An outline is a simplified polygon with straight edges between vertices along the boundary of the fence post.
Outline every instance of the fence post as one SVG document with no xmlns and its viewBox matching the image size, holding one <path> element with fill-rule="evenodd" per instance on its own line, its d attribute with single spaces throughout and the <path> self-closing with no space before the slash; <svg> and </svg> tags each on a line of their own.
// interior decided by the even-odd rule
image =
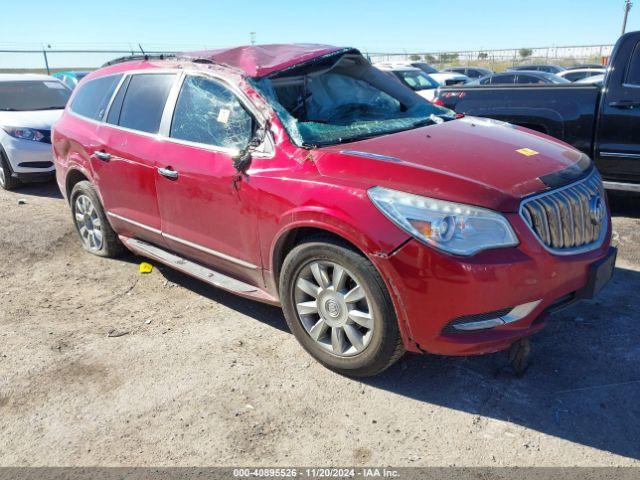
<svg viewBox="0 0 640 480">
<path fill-rule="evenodd" d="M 42 46 L 42 50 L 44 58 L 47 74 L 48 75 L 50 75 L 50 70 L 48 62 L 47 51 L 46 53 L 46 48 L 43 44 Z"/>
</svg>

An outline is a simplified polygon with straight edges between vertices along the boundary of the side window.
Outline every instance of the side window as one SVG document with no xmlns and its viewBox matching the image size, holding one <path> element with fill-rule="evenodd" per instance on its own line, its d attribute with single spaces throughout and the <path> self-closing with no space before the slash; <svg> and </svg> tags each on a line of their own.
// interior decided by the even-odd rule
<svg viewBox="0 0 640 480">
<path fill-rule="evenodd" d="M 175 79 L 175 74 L 137 74 L 131 76 L 124 98 L 120 112 L 118 124 L 123 127 L 150 133 L 157 133 L 159 128 L 166 101 Z"/>
<path fill-rule="evenodd" d="M 569 73 L 564 76 L 564 78 L 572 82 L 576 81 L 580 79 L 584 78 L 589 75 L 589 73 L 581 72 L 576 72 L 574 73 Z"/>
<path fill-rule="evenodd" d="M 102 120 L 111 97 L 122 75 L 111 75 L 86 82 L 77 92 L 73 99 L 70 110 L 79 115 L 98 121 Z"/>
<path fill-rule="evenodd" d="M 630 85 L 640 86 L 640 41 L 635 47 L 629 64 L 624 83 Z"/>
<path fill-rule="evenodd" d="M 253 127 L 253 119 L 233 93 L 218 82 L 199 76 L 188 76 L 185 80 L 177 100 L 173 116 L 170 137 L 215 146 L 234 149 L 243 149 L 251 139 Z"/>
<path fill-rule="evenodd" d="M 512 84 L 514 83 L 515 75 L 500 75 L 502 76 L 498 76 L 492 77 L 491 84 Z"/>
<path fill-rule="evenodd" d="M 517 78 L 517 82 L 515 83 L 522 84 L 532 84 L 545 83 L 539 78 L 531 75 L 527 75 L 519 74 Z"/>
</svg>

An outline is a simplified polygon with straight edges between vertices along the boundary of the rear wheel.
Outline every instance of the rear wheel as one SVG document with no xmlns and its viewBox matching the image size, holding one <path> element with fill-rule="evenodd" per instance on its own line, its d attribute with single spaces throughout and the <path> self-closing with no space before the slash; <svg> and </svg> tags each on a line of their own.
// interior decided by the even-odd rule
<svg viewBox="0 0 640 480">
<path fill-rule="evenodd" d="M 6 190 L 13 190 L 21 184 L 17 178 L 12 177 L 12 173 L 7 160 L 3 152 L 0 149 L 0 187 Z"/>
<path fill-rule="evenodd" d="M 392 365 L 404 352 L 392 303 L 383 281 L 375 268 L 368 259 L 344 245 L 331 239 L 324 239 L 317 241 L 308 241 L 294 248 L 287 256 L 284 262 L 280 279 L 280 292 L 284 311 L 289 327 L 303 347 L 317 360 L 329 368 L 344 374 L 354 376 L 368 376 L 377 374 Z"/>
<path fill-rule="evenodd" d="M 107 219 L 98 196 L 90 182 L 86 181 L 81 181 L 74 186 L 70 197 L 73 220 L 85 250 L 96 255 L 106 257 L 115 257 L 122 251 L 122 245 Z"/>
</svg>

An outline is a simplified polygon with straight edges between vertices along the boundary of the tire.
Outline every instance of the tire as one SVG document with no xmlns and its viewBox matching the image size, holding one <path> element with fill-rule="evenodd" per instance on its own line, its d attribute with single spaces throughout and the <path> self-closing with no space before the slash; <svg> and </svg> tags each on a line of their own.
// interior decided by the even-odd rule
<svg viewBox="0 0 640 480">
<path fill-rule="evenodd" d="M 326 367 L 341 374 L 357 377 L 376 375 L 390 366 L 404 354 L 404 349 L 391 299 L 384 283 L 378 272 L 369 260 L 345 244 L 330 238 L 315 238 L 304 242 L 292 249 L 284 261 L 279 280 L 281 302 L 288 326 L 299 342 L 309 354 Z"/>
<path fill-rule="evenodd" d="M 0 150 L 0 187 L 7 191 L 12 190 L 16 188 L 20 185 L 20 181 L 16 178 L 12 176 L 12 172 L 7 159 L 4 153 Z"/>
<path fill-rule="evenodd" d="M 83 247 L 89 252 L 100 257 L 115 258 L 124 250 L 122 244 L 107 219 L 99 198 L 92 184 L 88 181 L 80 181 L 73 188 L 70 197 L 72 219 L 80 237 Z"/>
</svg>

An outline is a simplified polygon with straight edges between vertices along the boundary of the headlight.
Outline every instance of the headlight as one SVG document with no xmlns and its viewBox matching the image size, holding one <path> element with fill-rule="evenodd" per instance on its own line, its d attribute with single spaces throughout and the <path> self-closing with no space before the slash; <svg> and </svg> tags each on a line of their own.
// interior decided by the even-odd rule
<svg viewBox="0 0 640 480">
<path fill-rule="evenodd" d="M 486 249 L 514 246 L 519 243 L 516 235 L 505 217 L 496 212 L 478 207 L 429 198 L 380 187 L 375 187 L 368 191 L 369 197 L 385 216 L 401 228 L 419 240 L 438 249 L 453 254 L 469 256 Z"/>
<path fill-rule="evenodd" d="M 42 141 L 47 137 L 40 131 L 35 129 L 19 127 L 1 127 L 6 133 L 15 138 L 19 139 L 37 141 Z"/>
</svg>

